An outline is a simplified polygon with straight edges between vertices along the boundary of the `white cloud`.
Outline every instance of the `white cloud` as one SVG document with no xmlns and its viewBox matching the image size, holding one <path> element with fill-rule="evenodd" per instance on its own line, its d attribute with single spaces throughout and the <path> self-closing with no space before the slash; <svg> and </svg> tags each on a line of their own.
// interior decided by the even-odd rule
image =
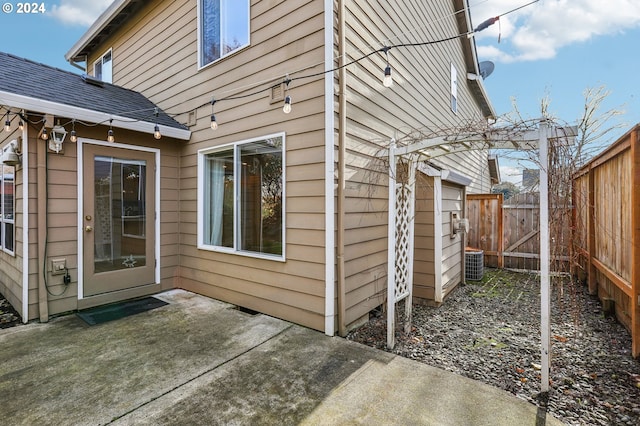
<svg viewBox="0 0 640 426">
<path fill-rule="evenodd" d="M 500 177 L 503 182 L 509 182 L 513 183 L 517 185 L 521 185 L 522 181 L 522 168 L 515 167 L 511 166 L 500 166 Z"/>
<path fill-rule="evenodd" d="M 59 5 L 53 5 L 51 9 L 51 16 L 64 24 L 89 27 L 114 0 L 61 0 Z"/>
<path fill-rule="evenodd" d="M 483 59 L 488 59 L 500 62 L 513 62 L 554 58 L 558 49 L 571 44 L 586 41 L 593 37 L 616 34 L 632 28 L 640 27 L 640 0 L 543 0 L 500 18 L 496 23 L 476 36 L 479 56 Z M 482 2 L 471 6 L 472 19 L 475 26 L 487 19 L 499 15 L 526 4 L 527 0 L 495 0 Z M 502 41 L 498 44 L 499 33 Z"/>
</svg>

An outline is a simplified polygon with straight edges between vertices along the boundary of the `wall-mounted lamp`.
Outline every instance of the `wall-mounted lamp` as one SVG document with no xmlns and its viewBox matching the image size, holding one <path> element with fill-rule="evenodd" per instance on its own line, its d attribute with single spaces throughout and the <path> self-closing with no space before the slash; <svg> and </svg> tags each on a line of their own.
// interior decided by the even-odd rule
<svg viewBox="0 0 640 426">
<path fill-rule="evenodd" d="M 3 164 L 10 166 L 16 166 L 21 164 L 21 138 L 17 139 L 13 139 L 8 145 L 7 149 L 2 156 L 2 160 Z"/>
<path fill-rule="evenodd" d="M 48 146 L 50 150 L 59 153 L 62 151 L 63 144 L 67 133 L 64 127 L 60 126 L 61 125 L 57 125 L 52 128 Z"/>
</svg>

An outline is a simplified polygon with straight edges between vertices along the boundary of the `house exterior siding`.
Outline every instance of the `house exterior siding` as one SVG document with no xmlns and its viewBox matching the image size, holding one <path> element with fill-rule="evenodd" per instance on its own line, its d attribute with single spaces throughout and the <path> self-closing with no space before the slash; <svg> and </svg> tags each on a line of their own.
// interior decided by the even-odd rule
<svg viewBox="0 0 640 426">
<path fill-rule="evenodd" d="M 206 67 L 198 68 L 198 26 L 197 1 L 170 2 L 151 1 L 117 33 L 94 51 L 96 58 L 104 49 L 113 48 L 113 75 L 114 83 L 140 92 L 184 124 L 188 121 L 189 112 L 195 112 L 197 119 L 191 128 L 192 140 L 180 147 L 180 171 L 176 177 L 179 190 L 179 240 L 175 244 L 180 266 L 176 280 L 181 287 L 320 330 L 324 329 L 325 268 L 324 263 L 325 224 L 324 217 L 325 176 L 324 169 L 324 76 L 291 82 L 287 92 L 293 99 L 293 112 L 288 115 L 282 114 L 282 98 L 272 102 L 269 90 L 243 99 L 216 102 L 213 110 L 220 125 L 216 131 L 210 130 L 211 100 L 253 92 L 257 82 L 279 83 L 287 75 L 306 74 L 323 70 L 324 46 L 324 4 L 320 1 L 251 1 L 250 45 Z M 286 250 L 284 262 L 200 249 L 197 244 L 198 151 L 284 131 L 286 142 L 286 211 L 285 220 Z M 93 64 L 93 56 L 86 63 Z"/>
<path fill-rule="evenodd" d="M 347 68 L 347 104 L 346 213 L 345 226 L 346 324 L 355 325 L 365 319 L 369 311 L 384 302 L 386 296 L 388 197 L 386 160 L 375 158 L 389 145 L 389 141 L 416 130 L 454 128 L 469 122 L 481 120 L 483 116 L 467 85 L 462 43 L 468 42 L 465 38 L 420 47 L 392 48 L 388 53 L 394 84 L 392 88 L 383 88 L 381 80 L 386 61 L 382 52 Z M 347 63 L 385 45 L 440 40 L 459 34 L 453 2 L 418 2 L 403 1 L 391 7 L 386 2 L 369 0 L 347 2 Z M 430 161 L 436 167 L 457 170 L 472 178 L 469 192 L 488 191 L 490 183 L 486 151 L 447 155 Z M 462 246 L 452 247 L 448 240 L 443 248 L 448 255 L 442 265 L 449 287 L 461 277 L 461 255 L 453 252 Z M 450 96 L 451 63 L 458 70 L 457 112 L 452 112 Z M 429 256 L 428 239 L 419 243 L 420 255 Z M 417 226 L 423 228 L 430 218 L 428 213 L 422 212 Z M 428 261 L 417 267 L 416 273 L 427 273 Z M 442 241 L 448 238 L 448 223 L 442 223 L 447 229 Z M 424 296 L 430 297 L 426 286 Z"/>
<path fill-rule="evenodd" d="M 13 254 L 0 249 L 0 263 L 2 266 L 0 269 L 0 292 L 23 317 L 24 315 L 22 304 L 23 294 L 21 282 L 22 282 L 23 258 L 23 245 L 22 236 L 24 232 L 23 225 L 24 205 L 17 195 L 22 193 L 24 187 L 21 173 L 14 173 L 15 185 L 15 212 L 14 224 L 15 244 Z M 0 134 L 0 148 L 3 148 L 12 141 L 22 136 L 22 133 L 15 129 L 8 133 L 4 131 Z M 0 170 L 3 168 L 0 163 Z"/>
<path fill-rule="evenodd" d="M 385 300 L 387 283 L 389 198 L 387 158 L 381 155 L 392 140 L 423 129 L 455 128 L 483 118 L 483 110 L 467 84 L 468 48 L 464 37 L 420 47 L 392 48 L 387 55 L 393 71 L 394 87 L 385 89 L 380 82 L 387 59 L 381 51 L 360 60 L 363 56 L 386 45 L 441 40 L 461 33 L 455 9 L 458 1 L 418 2 L 402 1 L 392 6 L 383 1 L 251 0 L 249 44 L 206 66 L 198 66 L 198 0 L 118 2 L 133 14 L 113 10 L 112 20 L 127 18 L 115 28 L 96 29 L 73 54 L 86 53 L 87 72 L 93 75 L 93 64 L 106 52 L 112 52 L 112 83 L 141 94 L 189 130 L 183 141 L 163 137 L 159 142 L 142 128 L 135 131 L 117 128 L 117 142 L 159 149 L 160 282 L 146 292 L 179 287 L 330 333 L 355 326 Z M 282 135 L 284 168 L 284 251 L 282 256 L 266 256 L 202 243 L 204 182 L 203 157 L 216 150 L 274 135 Z M 43 160 L 43 142 L 37 139 L 37 130 L 29 129 L 30 208 L 29 319 L 42 315 L 43 297 L 51 314 L 107 303 L 104 297 L 84 298 L 78 291 L 79 225 L 77 144 L 65 143 L 65 155 L 49 155 L 47 176 L 36 166 Z M 417 297 L 442 299 L 442 290 L 453 288 L 462 277 L 463 241 L 449 238 L 448 210 L 462 210 L 464 187 L 449 188 L 437 177 L 419 175 L 426 187 L 418 190 L 416 222 L 416 255 Z M 429 164 L 433 170 L 452 169 L 472 178 L 469 192 L 485 192 L 490 185 L 486 151 L 431 158 Z M 59 276 L 51 277 L 45 287 L 39 272 L 41 260 L 64 256 L 73 282 L 65 289 Z M 104 140 L 109 126 L 78 127 L 81 138 Z M 346 52 L 344 63 L 355 62 L 344 69 L 345 79 L 324 72 L 338 66 L 340 49 Z M 451 110 L 451 66 L 458 72 L 457 109 Z M 20 280 L 19 256 L 14 257 L 15 271 L 6 270 L 5 288 Z M 293 112 L 284 115 L 282 108 L 284 94 L 293 97 Z M 343 164 L 337 163 L 340 136 L 344 135 L 346 154 Z M 338 189 L 340 168 L 344 167 L 345 187 Z M 333 239 L 344 244 L 344 257 L 339 254 Z M 209 127 L 212 113 L 217 117 L 218 130 Z M 57 195 L 43 202 L 44 189 Z M 46 254 L 41 241 L 47 236 Z M 152 117 L 140 120 L 147 125 Z"/>
</svg>

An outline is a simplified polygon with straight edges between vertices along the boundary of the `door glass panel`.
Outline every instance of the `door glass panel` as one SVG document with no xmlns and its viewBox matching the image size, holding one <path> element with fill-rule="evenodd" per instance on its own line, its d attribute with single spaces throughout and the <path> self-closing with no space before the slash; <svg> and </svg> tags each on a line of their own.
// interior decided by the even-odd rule
<svg viewBox="0 0 640 426">
<path fill-rule="evenodd" d="M 146 205 L 145 201 L 146 171 L 146 161 L 121 159 L 112 157 L 96 156 L 94 160 L 95 206 L 94 264 L 96 273 L 132 268 L 142 267 L 146 265 L 145 249 L 146 245 Z"/>
</svg>

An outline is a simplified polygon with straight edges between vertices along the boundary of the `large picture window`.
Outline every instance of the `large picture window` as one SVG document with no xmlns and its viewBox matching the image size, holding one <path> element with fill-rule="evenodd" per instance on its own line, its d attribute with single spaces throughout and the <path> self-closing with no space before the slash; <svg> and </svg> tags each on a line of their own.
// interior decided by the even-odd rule
<svg viewBox="0 0 640 426">
<path fill-rule="evenodd" d="M 284 257 L 284 135 L 277 135 L 269 137 L 242 142 L 220 149 L 199 151 L 200 194 L 199 199 L 199 243 L 200 247 L 236 252 L 253 253 L 261 255 Z"/>
<path fill-rule="evenodd" d="M 250 9 L 249 0 L 199 0 L 200 22 L 199 42 L 200 46 L 200 67 L 205 66 L 249 44 L 249 31 Z"/>
<path fill-rule="evenodd" d="M 0 165 L 0 169 L 2 173 L 0 180 L 0 245 L 4 251 L 14 254 L 15 246 L 15 200 L 14 196 L 15 192 L 15 166 Z"/>
</svg>

